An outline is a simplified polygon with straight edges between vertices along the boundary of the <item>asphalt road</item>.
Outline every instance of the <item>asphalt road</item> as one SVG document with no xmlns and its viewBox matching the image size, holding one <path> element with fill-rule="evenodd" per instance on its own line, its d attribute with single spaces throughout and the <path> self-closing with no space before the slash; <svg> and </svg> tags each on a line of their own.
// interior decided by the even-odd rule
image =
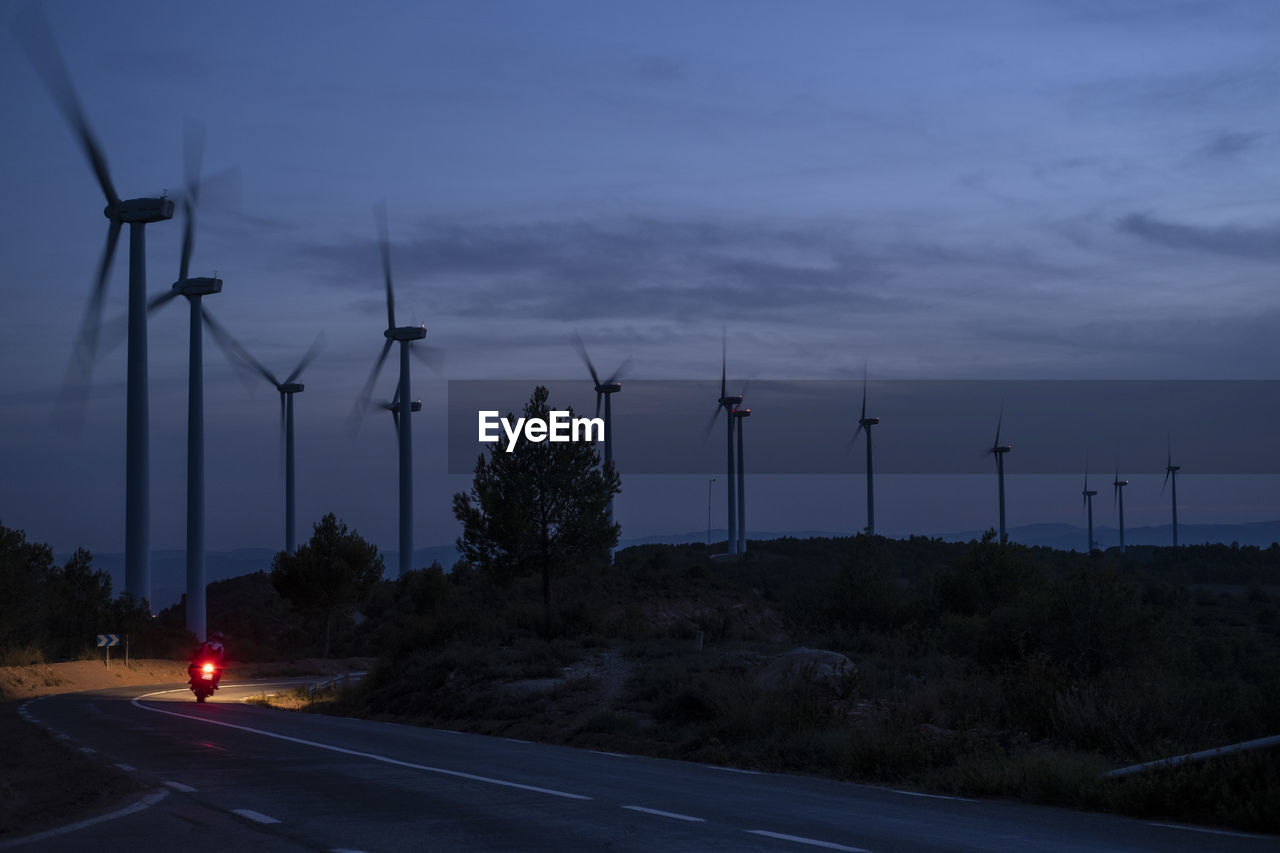
<svg viewBox="0 0 1280 853">
<path fill-rule="evenodd" d="M 1280 838 L 1246 835 L 1041 807 L 935 797 L 812 778 L 740 771 L 376 722 L 279 711 L 242 704 L 241 699 L 270 689 L 258 683 L 224 686 L 210 702 L 199 706 L 184 686 L 136 688 L 46 697 L 24 705 L 24 714 L 154 786 L 131 813 L 50 836 L 0 843 L 0 849 L 56 851 L 368 851 L 818 851 L 1255 851 L 1280 849 Z"/>
</svg>

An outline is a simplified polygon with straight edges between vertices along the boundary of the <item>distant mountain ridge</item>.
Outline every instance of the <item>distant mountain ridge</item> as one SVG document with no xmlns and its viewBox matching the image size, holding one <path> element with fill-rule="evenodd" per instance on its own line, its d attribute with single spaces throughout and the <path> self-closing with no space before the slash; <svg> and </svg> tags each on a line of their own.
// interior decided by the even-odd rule
<svg viewBox="0 0 1280 853">
<path fill-rule="evenodd" d="M 1280 520 L 1238 524 L 1179 524 L 1179 544 L 1230 543 L 1264 548 L 1280 541 Z M 180 548 L 152 551 L 153 610 L 159 610 L 178 602 L 185 592 L 186 552 Z M 269 569 L 277 551 L 261 548 L 244 548 L 227 551 L 211 551 L 206 554 L 206 576 L 209 583 Z M 1068 524 L 1042 523 L 1014 527 L 1009 530 L 1010 540 L 1020 544 L 1064 550 L 1085 551 L 1086 528 Z M 1126 545 L 1166 546 L 1171 544 L 1171 525 L 1126 528 Z M 705 530 L 623 539 L 619 543 L 620 548 L 651 544 L 687 544 L 707 541 Z M 456 547 L 451 544 L 415 549 L 414 566 L 425 567 L 436 561 L 448 570 L 458 558 Z M 124 590 L 124 553 L 93 554 L 93 565 L 111 575 L 113 591 L 118 594 Z M 797 531 L 763 531 L 750 533 L 752 539 L 839 537 L 851 535 L 847 532 L 801 530 Z M 1104 550 L 1118 545 L 1118 529 L 1096 525 L 1094 533 L 1096 545 Z M 950 541 L 967 541 L 980 538 L 984 530 L 968 530 L 937 534 L 924 534 Z M 386 569 L 384 577 L 393 578 L 399 574 L 398 552 L 383 552 Z M 723 542 L 728 534 L 724 529 L 712 529 L 711 542 Z M 70 554 L 59 554 L 54 557 L 59 564 L 65 563 Z"/>
</svg>

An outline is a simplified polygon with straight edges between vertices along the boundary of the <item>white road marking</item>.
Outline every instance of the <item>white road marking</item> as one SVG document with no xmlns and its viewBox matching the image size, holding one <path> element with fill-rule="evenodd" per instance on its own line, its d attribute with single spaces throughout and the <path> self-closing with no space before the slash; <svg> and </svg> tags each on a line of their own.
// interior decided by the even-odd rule
<svg viewBox="0 0 1280 853">
<path fill-rule="evenodd" d="M 592 800 L 589 796 L 530 785 L 404 761 L 377 754 L 353 750 L 333 745 L 271 732 L 256 728 L 149 707 L 140 703 L 146 697 L 184 691 L 178 689 L 148 693 L 131 700 L 131 704 L 140 709 L 194 721 L 253 733 L 285 741 L 402 767 L 479 782 L 577 800 Z"/>
<path fill-rule="evenodd" d="M 125 763 L 118 763 L 114 765 L 119 769 L 126 772 L 132 772 L 136 771 L 136 767 Z"/>
<path fill-rule="evenodd" d="M 90 747 L 84 746 L 86 747 L 80 747 L 79 751 L 86 754 L 92 754 L 96 753 L 96 750 Z"/>
<path fill-rule="evenodd" d="M 518 739 L 506 737 L 501 737 L 502 740 L 514 743 L 519 743 L 526 744 L 530 741 Z"/>
<path fill-rule="evenodd" d="M 194 793 L 198 789 L 176 781 L 165 780 L 163 784 L 177 791 L 185 793 Z"/>
<path fill-rule="evenodd" d="M 131 805 L 117 811 L 47 830 L 31 835 L 19 838 L 0 841 L 0 849 L 6 849 L 20 845 L 43 840 L 76 831 L 96 824 L 137 813 L 159 802 L 169 795 L 169 791 L 159 790 L 145 796 Z"/>
<path fill-rule="evenodd" d="M 975 800 L 967 798 L 952 796 L 932 794 L 896 789 L 891 789 L 892 792 L 903 795 L 917 797 L 966 802 L 976 802 Z"/>
<path fill-rule="evenodd" d="M 1209 834 L 1248 838 L 1263 839 L 1273 837 L 1269 836 L 1233 831 L 1186 825 L 1166 823 L 1148 822 L 1151 826 L 1184 830 Z"/>
<path fill-rule="evenodd" d="M 766 775 L 761 771 L 752 770 L 737 768 L 720 766 L 716 765 L 704 764 L 703 766 L 709 769 L 720 770 L 720 771 L 750 775 Z"/>
<path fill-rule="evenodd" d="M 256 811 L 245 809 L 233 809 L 232 813 L 260 824 L 276 824 L 281 822 L 276 819 Z"/>
<path fill-rule="evenodd" d="M 634 805 L 625 805 L 621 808 L 633 811 L 690 822 L 706 822 L 703 818 L 686 815 Z"/>
<path fill-rule="evenodd" d="M 847 853 L 871 853 L 864 848 L 853 847 L 809 838 L 762 830 L 746 830 L 749 834 L 753 834 L 832 850 L 843 851 Z"/>
<path fill-rule="evenodd" d="M 628 758 L 633 757 L 628 755 L 612 752 L 603 751 L 597 750 L 588 750 L 595 754 L 623 758 Z"/>
</svg>

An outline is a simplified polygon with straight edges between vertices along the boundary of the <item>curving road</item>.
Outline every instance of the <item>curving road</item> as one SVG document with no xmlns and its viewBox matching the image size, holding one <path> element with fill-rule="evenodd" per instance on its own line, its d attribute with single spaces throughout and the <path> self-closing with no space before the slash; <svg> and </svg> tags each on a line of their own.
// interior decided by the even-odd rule
<svg viewBox="0 0 1280 853">
<path fill-rule="evenodd" d="M 1016 804 L 943 798 L 804 777 L 749 772 L 376 722 L 284 712 L 241 703 L 283 681 L 225 685 L 209 703 L 198 706 L 184 686 L 136 688 L 48 697 L 25 704 L 23 714 L 154 786 L 127 814 L 54 834 L 0 844 L 0 849 L 79 851 L 379 851 L 864 851 L 1276 851 L 1280 839 Z"/>
</svg>

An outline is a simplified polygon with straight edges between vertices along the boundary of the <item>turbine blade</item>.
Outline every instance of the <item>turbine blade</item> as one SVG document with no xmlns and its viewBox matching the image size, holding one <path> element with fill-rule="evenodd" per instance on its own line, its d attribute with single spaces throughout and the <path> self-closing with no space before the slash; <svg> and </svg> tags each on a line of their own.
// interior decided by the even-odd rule
<svg viewBox="0 0 1280 853">
<path fill-rule="evenodd" d="M 146 307 L 148 313 L 152 313 L 180 296 L 179 292 L 172 290 L 168 290 L 153 297 L 149 300 Z"/>
<path fill-rule="evenodd" d="M 183 201 L 184 217 L 184 225 L 183 238 L 180 259 L 179 281 L 184 281 L 188 278 L 190 258 L 192 254 L 194 241 L 194 207 L 189 198 Z"/>
<path fill-rule="evenodd" d="M 1171 472 L 1171 468 L 1167 466 L 1166 471 L 1166 475 L 1162 484 L 1160 494 L 1163 495 L 1165 489 L 1168 483 Z"/>
<path fill-rule="evenodd" d="M 398 405 L 391 410 L 396 436 L 399 437 L 399 412 Z"/>
<path fill-rule="evenodd" d="M 867 386 L 867 368 L 864 364 L 864 378 L 861 409 L 860 420 L 865 420 L 866 416 Z"/>
<path fill-rule="evenodd" d="M 34 69 L 71 126 L 87 157 L 109 205 L 116 206 L 120 200 L 110 176 L 105 157 L 85 115 L 60 50 L 39 4 L 32 3 L 14 22 L 14 30 Z"/>
<path fill-rule="evenodd" d="M 202 320 L 211 333 L 215 342 L 222 350 L 234 367 L 259 374 L 278 389 L 281 384 L 277 377 L 260 362 L 216 320 L 212 316 L 202 303 Z"/>
<path fill-rule="evenodd" d="M 282 384 L 289 384 L 295 382 L 305 369 L 324 348 L 326 344 L 324 333 L 320 332 L 316 337 L 313 342 L 296 367 L 287 377 Z"/>
<path fill-rule="evenodd" d="M 206 129 L 204 123 L 192 117 L 184 117 L 184 138 L 183 143 L 185 191 L 189 200 L 193 205 L 198 203 L 198 197 L 200 189 L 200 175 L 205 145 Z"/>
<path fill-rule="evenodd" d="M 1000 410 L 993 448 L 1000 446 L 1000 436 L 1002 427 L 1003 411 L 1003 401 Z"/>
<path fill-rule="evenodd" d="M 727 393 L 726 387 L 727 383 L 727 330 L 722 330 L 722 368 L 721 391 L 720 396 L 723 400 Z"/>
<path fill-rule="evenodd" d="M 367 407 L 371 397 L 372 388 L 393 344 L 392 340 L 388 338 L 385 342 L 380 354 L 366 382 L 359 399 L 364 407 Z M 399 389 L 397 389 L 397 400 L 399 397 Z"/>
<path fill-rule="evenodd" d="M 857 428 L 847 444 L 847 451 L 851 451 L 855 447 L 858 438 L 864 429 L 865 428 L 860 422 Z"/>
<path fill-rule="evenodd" d="M 709 437 L 716 422 L 719 414 L 723 407 L 718 402 L 711 418 L 708 422 L 704 430 L 704 441 Z"/>
<path fill-rule="evenodd" d="M 572 341 L 581 358 L 588 369 L 594 384 L 598 386 L 602 384 L 599 379 L 598 374 L 587 352 L 584 344 L 580 336 L 575 332 L 572 336 Z"/>
<path fill-rule="evenodd" d="M 632 357 L 628 356 L 618 367 L 606 381 L 607 385 L 617 382 L 624 374 L 628 372 L 633 362 Z"/>
<path fill-rule="evenodd" d="M 408 343 L 410 354 L 434 372 L 440 375 L 444 366 L 445 360 L 445 355 L 442 349 L 416 341 Z"/>
<path fill-rule="evenodd" d="M 395 328 L 395 304 L 390 261 L 390 245 L 386 203 L 382 201 L 375 205 L 374 211 L 385 283 L 388 319 L 388 329 Z"/>
<path fill-rule="evenodd" d="M 107 239 L 97 278 L 88 303 L 77 341 L 76 352 L 81 372 L 86 378 L 90 371 L 92 360 L 96 355 L 102 306 L 105 300 L 106 291 L 111 264 L 117 247 L 122 226 L 120 221 L 112 219 L 109 224 Z"/>
</svg>

